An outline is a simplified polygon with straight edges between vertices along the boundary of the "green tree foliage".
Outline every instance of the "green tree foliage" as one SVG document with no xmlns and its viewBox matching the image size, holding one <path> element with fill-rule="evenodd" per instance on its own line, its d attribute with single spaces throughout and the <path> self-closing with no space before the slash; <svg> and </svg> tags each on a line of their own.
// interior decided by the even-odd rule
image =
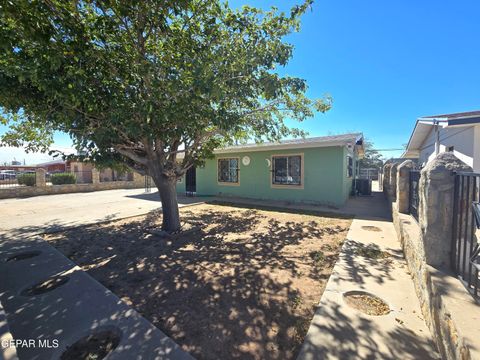
<svg viewBox="0 0 480 360">
<path fill-rule="evenodd" d="M 26 173 L 22 174 L 18 174 L 17 177 L 17 181 L 19 185 L 34 186 L 35 186 L 36 180 L 36 174 L 29 173 Z"/>
<path fill-rule="evenodd" d="M 366 138 L 364 141 L 365 155 L 363 159 L 359 160 L 359 165 L 360 169 L 373 168 L 377 169 L 382 167 L 384 162 L 382 155 L 374 148 L 374 143 Z"/>
<path fill-rule="evenodd" d="M 56 173 L 58 174 L 53 174 L 50 176 L 50 180 L 53 186 L 54 185 L 73 184 L 77 183 L 76 182 L 76 178 L 75 174 L 71 173 Z"/>
<path fill-rule="evenodd" d="M 175 188 L 176 181 L 192 166 L 200 164 L 219 146 L 248 139 L 263 140 L 277 140 L 288 135 L 301 136 L 301 130 L 288 128 L 283 121 L 288 118 L 302 121 L 317 111 L 327 111 L 331 105 L 329 99 L 312 100 L 306 97 L 307 83 L 299 78 L 279 75 L 276 71 L 292 58 L 293 46 L 285 41 L 285 36 L 299 29 L 299 20 L 313 1 L 308 0 L 285 13 L 274 8 L 268 11 L 246 6 L 239 10 L 230 9 L 228 3 L 218 0 L 115 1 L 49 0 L 41 1 L 19 0 L 14 1 L 0 0 L 0 105 L 4 114 L 2 122 L 9 124 L 10 129 L 1 139 L 3 144 L 26 147 L 31 150 L 44 150 L 52 143 L 52 131 L 62 131 L 70 134 L 76 147 L 83 150 L 90 161 L 106 163 L 123 163 L 153 177 L 162 201 L 164 230 L 176 231 L 180 226 Z"/>
</svg>

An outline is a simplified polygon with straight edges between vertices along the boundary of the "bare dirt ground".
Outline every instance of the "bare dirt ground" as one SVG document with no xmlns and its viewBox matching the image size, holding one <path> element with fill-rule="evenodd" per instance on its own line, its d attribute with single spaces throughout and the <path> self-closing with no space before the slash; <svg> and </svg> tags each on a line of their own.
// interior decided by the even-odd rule
<svg viewBox="0 0 480 360">
<path fill-rule="evenodd" d="M 44 236 L 48 241 L 163 331 L 198 359 L 292 359 L 296 357 L 350 225 L 351 219 L 328 215 L 282 212 L 278 210 L 241 207 L 218 203 L 200 205 L 180 209 L 182 219 L 192 225 L 201 227 L 200 231 L 184 235 L 172 241 L 158 238 L 146 231 L 161 225 L 161 215 L 153 214 L 74 229 Z"/>
</svg>

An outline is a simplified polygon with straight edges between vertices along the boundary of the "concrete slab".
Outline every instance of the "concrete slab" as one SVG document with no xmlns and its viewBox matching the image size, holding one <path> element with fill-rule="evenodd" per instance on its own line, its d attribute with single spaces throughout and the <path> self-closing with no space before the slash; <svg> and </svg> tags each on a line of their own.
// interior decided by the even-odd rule
<svg viewBox="0 0 480 360">
<path fill-rule="evenodd" d="M 371 198 L 358 198 L 356 206 L 357 216 L 353 221 L 341 254 L 335 266 L 310 327 L 298 359 L 304 360 L 321 359 L 440 359 L 431 341 L 431 336 L 422 316 L 418 300 L 400 245 L 397 240 L 393 225 L 388 219 L 388 208 L 381 204 L 381 195 L 377 193 Z M 380 297 L 388 304 L 391 310 L 387 315 L 381 316 L 368 315 L 351 307 L 344 301 L 343 293 L 354 290 L 362 290 Z M 381 259 L 359 255 L 358 250 L 368 245 L 376 250 L 388 252 L 391 256 Z M 366 209 L 363 214 L 360 209 Z"/>
<path fill-rule="evenodd" d="M 87 193 L 80 193 L 40 196 L 20 199 L 10 199 L 0 200 L 0 236 L 15 238 L 21 235 L 33 235 L 50 231 L 57 231 L 69 227 L 84 225 L 144 214 L 161 208 L 158 192 L 144 193 L 144 189 L 123 189 L 121 190 L 112 190 Z M 200 198 L 179 197 L 179 206 L 187 205 L 204 201 Z"/>
<path fill-rule="evenodd" d="M 107 358 L 112 359 L 193 359 L 172 340 L 123 302 L 115 295 L 84 272 L 77 266 L 51 246 L 39 239 L 30 239 L 22 244 L 18 242 L 5 242 L 0 245 L 0 273 L 2 277 L 0 284 L 0 300 L 4 307 L 13 338 L 17 340 L 35 340 L 35 346 L 16 346 L 19 359 L 58 359 L 67 348 L 83 337 L 95 331 L 108 330 L 120 335 L 119 345 Z M 26 290 L 52 276 L 60 276 L 68 280 L 60 286 L 42 294 L 29 294 Z M 14 260 L 12 256 L 23 254 L 25 250 L 37 256 Z M 39 346 L 39 340 L 45 341 L 52 346 Z M 58 347 L 53 346 L 56 339 Z"/>
</svg>

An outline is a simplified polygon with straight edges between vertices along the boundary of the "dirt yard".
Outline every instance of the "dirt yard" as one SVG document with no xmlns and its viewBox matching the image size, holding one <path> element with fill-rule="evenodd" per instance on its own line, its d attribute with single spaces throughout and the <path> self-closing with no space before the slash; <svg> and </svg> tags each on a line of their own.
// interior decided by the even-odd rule
<svg viewBox="0 0 480 360">
<path fill-rule="evenodd" d="M 298 352 L 348 230 L 352 219 L 334 216 L 285 212 L 274 210 L 231 206 L 227 204 L 203 204 L 181 209 L 182 220 L 202 229 L 172 241 L 161 239 L 146 232 L 162 224 L 160 214 L 154 214 L 75 229 L 45 236 L 48 241 L 173 339 L 197 359 L 294 359 Z"/>
</svg>

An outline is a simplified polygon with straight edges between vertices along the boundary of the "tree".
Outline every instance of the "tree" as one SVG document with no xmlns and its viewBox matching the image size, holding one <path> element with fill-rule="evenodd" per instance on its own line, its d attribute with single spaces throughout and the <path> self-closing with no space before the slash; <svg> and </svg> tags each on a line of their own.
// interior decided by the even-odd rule
<svg viewBox="0 0 480 360">
<path fill-rule="evenodd" d="M 378 169 L 382 167 L 384 161 L 381 154 L 374 148 L 374 143 L 368 139 L 364 139 L 364 144 L 365 154 L 363 158 L 359 160 L 359 169 L 365 168 L 365 169 L 369 168 L 373 168 Z"/>
<path fill-rule="evenodd" d="M 305 80 L 276 73 L 279 66 L 285 66 L 292 56 L 293 46 L 285 41 L 285 36 L 299 29 L 299 19 L 311 5 L 311 0 L 294 7 L 286 14 L 274 8 L 268 11 L 246 6 L 239 10 L 232 10 L 225 1 L 216 0 L 114 1 L 79 0 L 11 1 L 2 0 L 0 10 L 0 104 L 5 114 L 2 121 L 9 124 L 10 130 L 1 138 L 4 145 L 25 146 L 30 150 L 45 150 L 51 143 L 54 130 L 69 133 L 76 147 L 85 152 L 89 161 L 100 163 L 122 163 L 153 178 L 161 197 L 163 216 L 162 228 L 167 231 L 177 231 L 180 225 L 175 183 L 192 166 L 200 165 L 219 146 L 248 139 L 263 140 L 277 140 L 288 135 L 301 136 L 303 131 L 288 128 L 283 121 L 287 118 L 302 121 L 317 111 L 327 111 L 331 105 L 329 99 L 310 100 L 305 94 L 307 87 Z"/>
</svg>

